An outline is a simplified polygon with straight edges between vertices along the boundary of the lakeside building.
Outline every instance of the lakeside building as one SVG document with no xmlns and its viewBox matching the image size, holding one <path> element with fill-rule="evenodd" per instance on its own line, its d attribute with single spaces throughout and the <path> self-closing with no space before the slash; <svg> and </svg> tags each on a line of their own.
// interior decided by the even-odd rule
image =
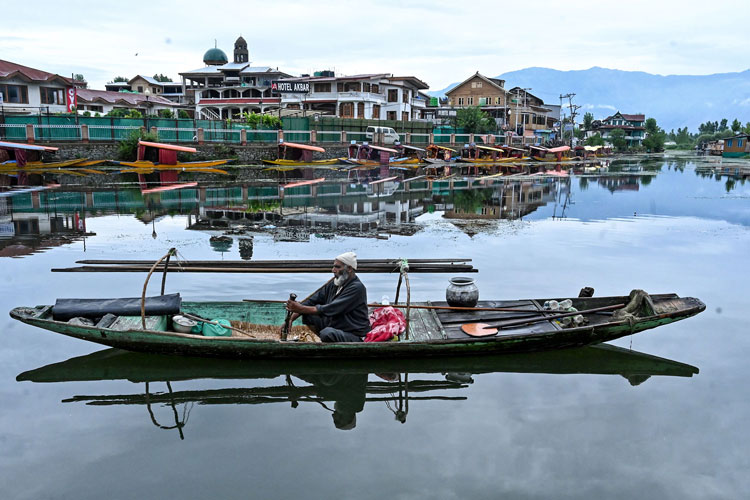
<svg viewBox="0 0 750 500">
<path fill-rule="evenodd" d="M 48 113 L 62 113 L 70 111 L 68 105 L 75 106 L 75 85 L 72 79 L 4 60 L 0 60 L 0 104 L 3 114 L 20 114 L 24 115 Z M 68 93 L 72 92 L 72 102 Z"/>
<path fill-rule="evenodd" d="M 227 119 L 244 112 L 255 112 L 262 113 L 279 109 L 282 99 L 272 93 L 271 86 L 272 82 L 293 76 L 277 69 L 264 66 L 251 66 L 246 41 L 241 36 L 235 41 L 233 62 L 229 62 L 225 53 L 217 47 L 209 49 L 203 56 L 205 67 L 180 73 L 182 80 L 183 103 L 194 105 L 196 119 Z"/>
<path fill-rule="evenodd" d="M 180 105 L 184 103 L 184 96 L 181 82 L 167 81 L 163 82 L 151 77 L 141 75 L 137 75 L 127 82 L 113 82 L 105 84 L 105 90 L 112 92 L 136 92 L 142 94 L 153 96 L 160 96 Z"/>
<path fill-rule="evenodd" d="M 305 76 L 294 78 L 286 78 L 281 81 L 293 83 L 309 82 L 309 93 L 281 93 L 282 107 L 287 111 L 287 115 L 294 113 L 289 110 L 297 110 L 301 114 L 311 113 L 346 118 L 411 121 L 425 119 L 425 112 L 429 98 L 423 91 L 429 88 L 425 82 L 413 76 L 395 76 L 383 73 L 337 76 L 331 71 L 315 72 L 313 77 Z"/>
<path fill-rule="evenodd" d="M 722 156 L 725 157 L 742 157 L 750 155 L 750 134 L 740 134 L 724 140 Z"/>
<path fill-rule="evenodd" d="M 605 141 L 610 142 L 610 134 L 613 129 L 621 129 L 625 131 L 625 138 L 627 143 L 627 147 L 641 146 L 646 135 L 645 128 L 645 114 L 624 114 L 617 111 L 615 114 L 603 119 L 597 128 L 595 121 L 594 129 L 594 133 L 598 132 Z"/>
<path fill-rule="evenodd" d="M 77 89 L 77 111 L 82 112 L 87 111 L 104 115 L 115 109 L 135 109 L 145 116 L 158 114 L 160 110 L 170 110 L 176 115 L 175 111 L 181 107 L 172 101 L 162 96 L 127 92 L 119 92 L 102 90 L 82 89 Z"/>
<path fill-rule="evenodd" d="M 454 116 L 457 109 L 476 106 L 493 118 L 501 130 L 511 131 L 517 135 L 547 139 L 554 138 L 555 126 L 560 121 L 560 106 L 545 104 L 542 99 L 517 86 L 510 90 L 505 90 L 505 80 L 487 77 L 477 72 L 446 92 L 447 102 L 437 102 L 437 107 L 431 107 L 429 114 L 445 124 Z"/>
</svg>

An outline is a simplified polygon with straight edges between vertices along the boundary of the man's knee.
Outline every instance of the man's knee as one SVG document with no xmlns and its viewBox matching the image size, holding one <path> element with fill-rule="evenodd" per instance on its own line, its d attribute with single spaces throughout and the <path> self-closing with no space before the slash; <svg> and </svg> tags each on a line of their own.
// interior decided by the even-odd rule
<svg viewBox="0 0 750 500">
<path fill-rule="evenodd" d="M 361 342 L 362 338 L 350 333 L 345 332 L 331 327 L 327 327 L 320 330 L 319 336 L 322 342 Z"/>
</svg>

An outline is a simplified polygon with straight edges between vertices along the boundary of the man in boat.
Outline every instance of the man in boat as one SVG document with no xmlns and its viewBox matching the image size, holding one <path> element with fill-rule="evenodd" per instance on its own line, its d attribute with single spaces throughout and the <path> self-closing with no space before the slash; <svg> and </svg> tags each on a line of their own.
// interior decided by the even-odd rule
<svg viewBox="0 0 750 500">
<path fill-rule="evenodd" d="M 301 302 L 289 300 L 285 308 L 292 313 L 291 322 L 301 316 L 303 323 L 316 333 L 323 342 L 362 342 L 370 327 L 367 303 L 366 288 L 356 275 L 357 263 L 356 253 L 347 252 L 335 257 L 332 269 L 334 277 L 309 298 Z"/>
</svg>

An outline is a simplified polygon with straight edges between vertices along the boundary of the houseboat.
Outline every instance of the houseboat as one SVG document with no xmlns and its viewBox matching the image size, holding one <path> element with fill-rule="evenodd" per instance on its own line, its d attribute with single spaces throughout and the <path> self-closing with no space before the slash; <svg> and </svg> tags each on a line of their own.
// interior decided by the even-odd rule
<svg viewBox="0 0 750 500">
<path fill-rule="evenodd" d="M 734 158 L 747 157 L 750 153 L 750 134 L 741 134 L 730 138 L 724 139 L 724 142 L 722 156 L 728 158 Z"/>
</svg>

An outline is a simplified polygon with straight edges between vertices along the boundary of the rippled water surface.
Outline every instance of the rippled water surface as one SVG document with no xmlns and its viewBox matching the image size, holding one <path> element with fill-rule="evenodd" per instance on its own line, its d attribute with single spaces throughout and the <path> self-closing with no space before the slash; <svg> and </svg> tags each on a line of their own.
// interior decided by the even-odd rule
<svg viewBox="0 0 750 500">
<path fill-rule="evenodd" d="M 142 273 L 51 273 L 52 268 L 74 267 L 80 259 L 156 259 L 175 246 L 184 259 L 327 259 L 349 249 L 363 258 L 468 257 L 480 272 L 475 275 L 482 299 L 575 296 L 582 286 L 593 286 L 598 296 L 627 294 L 632 288 L 701 298 L 708 306 L 699 316 L 615 341 L 616 348 L 596 348 L 535 355 L 413 363 L 292 363 L 189 360 L 122 353 L 25 325 L 3 316 L 0 356 L 0 486 L 1 498 L 574 498 L 743 498 L 750 491 L 748 365 L 750 183 L 742 163 L 674 155 L 659 158 L 615 160 L 606 174 L 576 174 L 568 178 L 530 180 L 491 187 L 418 186 L 406 193 L 402 186 L 333 188 L 287 195 L 283 201 L 240 186 L 211 186 L 147 197 L 116 186 L 95 189 L 70 188 L 0 197 L 0 308 L 54 303 L 57 297 L 138 297 L 145 277 Z M 329 277 L 325 274 L 170 274 L 166 288 L 190 300 L 282 299 L 292 291 L 304 296 Z M 414 274 L 411 278 L 413 300 L 441 300 L 450 274 Z M 361 275 L 372 300 L 395 295 L 395 275 Z"/>
</svg>

